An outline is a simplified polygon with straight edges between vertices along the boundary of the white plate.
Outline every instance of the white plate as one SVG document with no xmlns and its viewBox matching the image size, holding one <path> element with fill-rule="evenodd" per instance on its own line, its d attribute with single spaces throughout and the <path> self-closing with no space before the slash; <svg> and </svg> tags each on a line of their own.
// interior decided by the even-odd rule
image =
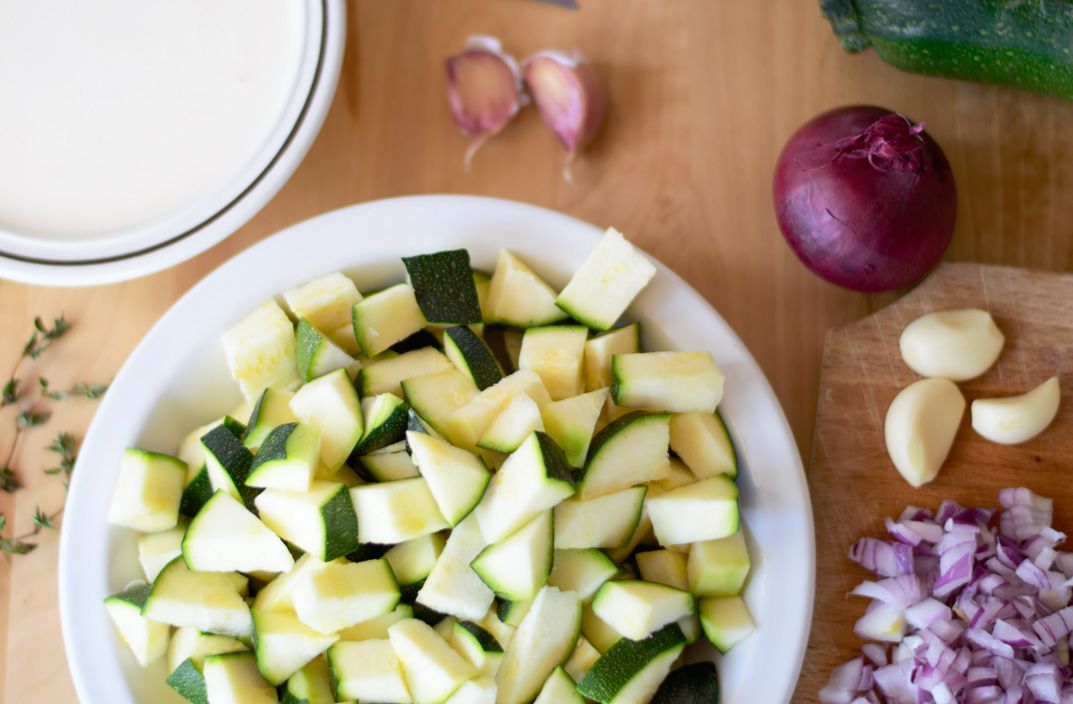
<svg viewBox="0 0 1073 704">
<path fill-rule="evenodd" d="M 226 238 L 252 218 L 284 185 L 303 159 L 318 134 L 333 99 L 341 65 L 346 35 L 346 8 L 343 0 L 302 0 L 293 4 L 296 64 L 292 68 L 288 95 L 279 115 L 260 147 L 226 182 L 178 210 L 144 226 L 94 239 L 62 241 L 0 230 L 0 277 L 41 285 L 78 286 L 102 284 L 144 276 L 187 260 Z"/>
<path fill-rule="evenodd" d="M 101 601 L 140 575 L 132 531 L 110 527 L 105 517 L 122 450 L 130 444 L 171 453 L 191 429 L 225 413 L 241 400 L 227 369 L 219 334 L 265 299 L 329 271 L 341 269 L 354 276 L 361 290 L 370 290 L 402 279 L 400 256 L 454 247 L 467 247 L 476 266 L 491 270 L 500 247 L 516 251 L 553 285 L 562 286 L 596 243 L 600 229 L 559 213 L 513 202 L 464 196 L 421 196 L 380 201 L 338 210 L 294 226 L 262 242 L 221 266 L 180 299 L 137 347 L 116 378 L 87 435 L 71 485 L 63 527 L 60 558 L 60 597 L 65 646 L 76 686 L 84 704 L 181 701 L 164 685 L 162 666 L 141 672 L 117 641 Z M 699 349 L 711 351 L 727 375 L 726 393 L 721 407 L 744 462 L 741 479 L 743 515 L 751 537 L 754 567 L 744 596 L 759 628 L 722 660 L 723 704 L 775 704 L 789 701 L 800 669 L 811 617 L 815 556 L 811 509 L 802 465 L 790 429 L 768 382 L 739 338 L 705 300 L 669 269 L 659 264 L 657 276 L 632 306 L 630 316 L 641 321 L 646 343 L 653 349 Z"/>
</svg>

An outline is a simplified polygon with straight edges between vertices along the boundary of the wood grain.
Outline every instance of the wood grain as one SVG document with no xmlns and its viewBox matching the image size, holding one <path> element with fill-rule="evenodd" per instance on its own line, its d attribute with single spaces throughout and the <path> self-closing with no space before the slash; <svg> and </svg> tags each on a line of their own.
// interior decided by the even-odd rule
<svg viewBox="0 0 1073 704">
<path fill-rule="evenodd" d="M 872 577 L 845 557 L 850 546 L 862 535 L 884 536 L 883 516 L 897 517 L 907 504 L 935 509 L 944 498 L 951 498 L 966 506 L 996 506 L 999 488 L 1022 485 L 1055 500 L 1056 525 L 1061 529 L 1073 529 L 1073 495 L 1070 491 L 1069 458 L 1073 452 L 1073 405 L 1067 400 L 1073 389 L 1073 321 L 1068 312 L 1073 296 L 1073 276 L 973 264 L 947 264 L 897 304 L 827 335 L 824 353 L 810 479 L 818 546 L 817 593 L 810 647 L 795 701 L 818 702 L 817 693 L 834 665 L 854 657 L 862 643 L 852 633 L 853 624 L 864 612 L 867 600 L 844 597 L 858 583 Z M 901 360 L 897 341 L 906 324 L 928 311 L 976 306 L 990 311 L 1007 338 L 1000 361 L 984 376 L 960 385 L 969 404 L 975 398 L 1020 394 L 1058 374 L 1066 400 L 1052 426 L 1037 438 L 1018 446 L 996 445 L 973 432 L 967 411 L 948 460 L 936 480 L 918 490 L 908 485 L 895 470 L 885 451 L 883 425 L 886 409 L 899 390 L 918 378 Z"/>
<path fill-rule="evenodd" d="M 273 232 L 328 209 L 385 196 L 432 192 L 475 193 L 532 202 L 621 230 L 680 273 L 720 310 L 754 352 L 783 404 L 803 452 L 810 446 L 824 332 L 861 317 L 892 297 L 869 298 L 827 285 L 802 268 L 782 241 L 771 213 L 770 176 L 780 147 L 797 126 L 821 110 L 853 102 L 879 103 L 924 120 L 951 160 L 960 189 L 959 224 L 949 257 L 1063 270 L 1073 265 L 1073 242 L 1064 207 L 1073 183 L 1073 105 L 1013 90 L 914 76 L 886 67 L 874 55 L 847 56 L 838 47 L 814 2 L 803 0 L 673 0 L 583 0 L 579 13 L 521 0 L 360 0 L 348 3 L 348 46 L 338 92 L 320 137 L 290 182 L 267 207 L 227 241 L 176 268 L 141 280 L 93 289 L 44 289 L 0 281 L 0 369 L 8 369 L 34 315 L 65 311 L 76 322 L 78 338 L 43 362 L 54 382 L 110 378 L 150 326 L 182 292 L 226 259 Z M 443 93 L 442 60 L 475 32 L 497 34 L 519 57 L 545 47 L 581 47 L 608 79 L 613 101 L 606 130 L 575 169 L 573 186 L 560 178 L 563 154 L 532 108 L 480 151 L 469 174 L 461 169 L 466 143 L 449 119 Z M 75 701 L 62 655 L 56 609 L 54 536 L 46 536 L 39 551 L 8 564 L 0 558 L 0 700 L 6 702 Z M 17 461 L 29 491 L 0 498 L 0 507 L 24 526 L 36 503 L 59 502 L 63 491 L 39 473 L 49 460 L 39 449 L 57 428 L 79 429 L 92 406 L 76 405 L 27 438 Z M 10 428 L 10 409 L 3 409 L 0 428 Z"/>
</svg>

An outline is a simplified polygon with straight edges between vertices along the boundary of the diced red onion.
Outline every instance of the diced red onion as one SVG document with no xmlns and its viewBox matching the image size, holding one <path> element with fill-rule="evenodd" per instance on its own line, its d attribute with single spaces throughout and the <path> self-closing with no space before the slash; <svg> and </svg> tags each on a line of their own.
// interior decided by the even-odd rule
<svg viewBox="0 0 1073 704">
<path fill-rule="evenodd" d="M 849 558 L 866 569 L 885 577 L 892 577 L 912 573 L 914 569 L 913 560 L 913 552 L 911 547 L 900 543 L 890 543 L 877 540 L 873 538 L 863 538 L 852 546 L 849 553 Z"/>
</svg>

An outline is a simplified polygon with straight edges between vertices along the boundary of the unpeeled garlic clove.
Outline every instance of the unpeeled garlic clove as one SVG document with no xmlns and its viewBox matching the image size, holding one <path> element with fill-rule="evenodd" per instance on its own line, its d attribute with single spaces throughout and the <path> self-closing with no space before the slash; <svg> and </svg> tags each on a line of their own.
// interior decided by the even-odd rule
<svg viewBox="0 0 1073 704">
<path fill-rule="evenodd" d="M 885 421 L 885 439 L 888 453 L 895 466 L 908 483 L 917 488 L 935 478 L 947 457 L 964 413 L 966 403 L 958 387 L 948 379 L 923 379 L 908 386 L 897 395 L 888 409 Z"/>
<path fill-rule="evenodd" d="M 453 119 L 464 134 L 475 138 L 466 154 L 467 168 L 477 150 L 489 138 L 503 129 L 527 101 L 522 88 L 521 74 L 516 60 L 504 52 L 498 39 L 480 34 L 469 37 L 464 51 L 446 59 L 447 95 Z"/>
<path fill-rule="evenodd" d="M 1060 385 L 1057 377 L 1052 377 L 1034 389 L 1022 395 L 1003 398 L 977 399 L 971 404 L 972 427 L 982 436 L 999 444 L 1019 444 L 1031 439 L 1047 428 L 1056 417 L 1060 402 Z"/>
<path fill-rule="evenodd" d="M 524 82 L 545 123 L 556 135 L 567 151 L 569 161 L 596 136 L 606 114 L 609 99 L 606 87 L 593 67 L 577 51 L 570 54 L 559 51 L 542 51 L 526 59 L 523 65 Z"/>
<path fill-rule="evenodd" d="M 965 381 L 980 376 L 995 363 L 1004 345 L 1004 337 L 989 312 L 977 309 L 942 310 L 927 314 L 915 320 L 904 329 L 899 342 L 902 356 L 907 365 L 921 376 L 943 378 L 955 381 Z"/>
</svg>

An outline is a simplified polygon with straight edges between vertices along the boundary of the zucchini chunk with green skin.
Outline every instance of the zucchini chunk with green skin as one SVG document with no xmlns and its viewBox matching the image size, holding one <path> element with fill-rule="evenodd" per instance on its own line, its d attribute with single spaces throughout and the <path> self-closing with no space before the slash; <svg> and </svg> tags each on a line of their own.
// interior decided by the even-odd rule
<svg viewBox="0 0 1073 704">
<path fill-rule="evenodd" d="M 351 322 L 351 313 L 353 305 L 361 301 L 362 297 L 353 280 L 339 272 L 334 272 L 287 291 L 283 295 L 284 301 L 295 318 L 304 318 L 317 329 L 327 332 L 334 342 L 349 351 L 356 347 Z"/>
<path fill-rule="evenodd" d="M 589 603 L 583 610 L 582 633 L 586 639 L 601 652 L 606 652 L 623 637 L 609 625 L 596 615 Z"/>
<path fill-rule="evenodd" d="M 472 511 L 480 501 L 491 478 L 491 474 L 480 458 L 463 449 L 455 447 L 445 441 L 426 434 L 408 432 L 407 437 L 413 460 L 426 481 L 440 511 L 450 526 L 456 525 Z"/>
<path fill-rule="evenodd" d="M 281 539 L 235 498 L 220 490 L 209 500 L 191 522 L 182 541 L 183 558 L 189 568 L 196 571 L 227 572 L 238 571 L 247 573 L 256 571 L 276 573 L 289 571 L 295 561 Z"/>
<path fill-rule="evenodd" d="M 577 691 L 575 682 L 572 678 L 562 667 L 557 667 L 544 685 L 534 704 L 585 704 L 585 701 Z"/>
<path fill-rule="evenodd" d="M 636 322 L 598 335 L 586 341 L 584 349 L 584 370 L 585 388 L 590 391 L 610 387 L 612 382 L 611 363 L 613 354 L 641 353 L 640 325 Z"/>
<path fill-rule="evenodd" d="M 517 627 L 528 613 L 532 605 L 532 599 L 518 600 L 513 601 L 504 599 L 499 599 L 496 604 L 496 614 L 498 618 L 503 624 L 514 627 Z"/>
<path fill-rule="evenodd" d="M 725 424 L 718 413 L 693 412 L 674 415 L 671 420 L 670 431 L 670 447 L 685 463 L 699 480 L 722 474 L 732 477 L 738 477 L 738 463 L 735 449 Z"/>
<path fill-rule="evenodd" d="M 636 580 L 620 580 L 606 582 L 596 594 L 593 600 L 593 609 L 596 615 L 622 635 L 633 640 L 640 640 L 670 623 L 674 623 L 685 616 L 695 612 L 695 602 L 693 596 L 688 592 L 661 584 Z"/>
<path fill-rule="evenodd" d="M 432 374 L 455 368 L 449 359 L 441 352 L 433 347 L 423 348 L 405 352 L 395 357 L 374 362 L 360 370 L 358 374 L 357 385 L 362 395 L 367 397 L 385 393 L 391 393 L 397 396 L 403 396 L 402 381 Z"/>
<path fill-rule="evenodd" d="M 300 421 L 318 428 L 320 432 L 320 461 L 330 470 L 339 469 L 362 437 L 364 426 L 363 413 L 358 395 L 346 371 L 341 369 L 318 378 L 304 385 L 294 396 L 290 404 L 292 411 Z"/>
<path fill-rule="evenodd" d="M 482 390 L 491 386 L 503 378 L 503 372 L 487 344 L 469 328 L 460 326 L 445 329 L 444 348 L 446 355 L 457 368 L 471 378 L 478 389 Z"/>
<path fill-rule="evenodd" d="M 575 319 L 596 330 L 607 330 L 612 327 L 634 299 L 655 275 L 656 267 L 637 250 L 615 228 L 609 228 L 599 242 L 556 299 L 556 305 Z"/>
<path fill-rule="evenodd" d="M 335 698 L 331 680 L 331 676 L 326 658 L 321 655 L 312 660 L 287 680 L 284 692 L 283 704 L 335 704 Z"/>
<path fill-rule="evenodd" d="M 723 373 L 708 352 L 649 352 L 630 354 L 616 354 L 612 356 L 612 395 L 615 403 L 621 406 L 672 412 L 701 412 L 712 414 L 722 399 L 725 379 Z"/>
<path fill-rule="evenodd" d="M 308 626 L 322 633 L 333 633 L 362 621 L 388 614 L 396 608 L 401 597 L 398 585 L 386 560 L 378 559 L 355 563 L 328 563 L 306 573 L 296 586 L 293 595 L 293 603 L 299 619 Z"/>
<path fill-rule="evenodd" d="M 321 457 L 321 433 L 317 427 L 303 423 L 292 422 L 278 426 L 269 433 L 253 458 L 246 482 L 247 486 L 307 492 Z"/>
<path fill-rule="evenodd" d="M 726 654 L 735 645 L 755 630 L 755 625 L 741 596 L 733 597 L 707 597 L 699 600 L 699 611 L 701 623 L 706 637 L 720 652 Z"/>
<path fill-rule="evenodd" d="M 667 585 L 685 591 L 691 591 L 688 575 L 688 559 L 686 554 L 671 549 L 663 549 L 637 553 L 635 558 L 642 580 Z"/>
<path fill-rule="evenodd" d="M 195 664 L 192 660 L 188 659 L 180 663 L 177 667 L 170 670 L 170 674 L 166 677 L 165 682 L 185 700 L 191 704 L 209 704 L 204 677 L 201 670 L 201 666 Z"/>
<path fill-rule="evenodd" d="M 463 683 L 459 688 L 444 704 L 495 704 L 497 693 L 497 687 L 493 678 L 489 676 L 483 676 Z"/>
<path fill-rule="evenodd" d="M 402 665 L 402 670 L 415 704 L 435 704 L 448 698 L 466 681 L 477 675 L 477 669 L 459 654 L 431 627 L 415 618 L 399 622 L 389 629 L 389 639 Z"/>
<path fill-rule="evenodd" d="M 478 391 L 470 378 L 453 367 L 434 374 L 404 380 L 402 384 L 404 395 L 417 414 L 442 436 L 450 437 L 446 430 L 446 421 L 451 414 L 468 403 L 477 395 Z"/>
<path fill-rule="evenodd" d="M 358 524 L 348 487 L 340 483 L 315 480 L 307 493 L 270 489 L 260 493 L 255 502 L 261 520 L 280 537 L 320 560 L 327 562 L 351 553 L 358 548 Z"/>
<path fill-rule="evenodd" d="M 590 599 L 603 583 L 619 572 L 619 568 L 606 554 L 596 548 L 584 549 L 555 550 L 552 570 L 546 583 L 563 591 L 573 591 L 584 601 Z"/>
<path fill-rule="evenodd" d="M 525 331 L 519 356 L 519 366 L 523 369 L 530 369 L 538 374 L 552 399 L 559 400 L 579 395 L 583 389 L 582 372 L 584 345 L 588 335 L 588 328 L 571 324 L 530 328 Z"/>
<path fill-rule="evenodd" d="M 585 501 L 574 498 L 563 501 L 554 510 L 555 549 L 608 548 L 621 547 L 628 542 L 639 524 L 647 488 L 641 485 Z"/>
<path fill-rule="evenodd" d="M 128 647 L 140 666 L 145 667 L 162 657 L 167 650 L 170 631 L 169 624 L 152 621 L 142 616 L 141 612 L 151 591 L 151 585 L 140 581 L 129 586 L 124 590 L 105 599 L 104 604 L 107 611 L 122 640 Z"/>
<path fill-rule="evenodd" d="M 560 591 L 553 587 L 544 587 L 536 597 L 529 612 L 518 628 L 506 650 L 496 677 L 498 688 L 498 704 L 525 704 L 537 697 L 545 682 L 555 669 L 567 661 L 575 648 L 580 634 L 582 609 L 580 601 L 574 593 Z"/>
<path fill-rule="evenodd" d="M 426 323 L 410 285 L 403 283 L 385 289 L 367 297 L 352 307 L 352 320 L 355 337 L 364 354 L 369 357 L 373 357 L 424 328 Z"/>
<path fill-rule="evenodd" d="M 572 471 L 558 446 L 546 434 L 534 432 L 515 452 L 511 454 L 491 480 L 483 498 L 474 511 L 484 537 L 492 542 L 500 541 L 543 512 L 552 508 L 573 494 Z"/>
<path fill-rule="evenodd" d="M 390 613 L 360 622 L 339 631 L 340 641 L 358 641 L 378 639 L 386 640 L 389 627 L 402 620 L 413 618 L 413 608 L 410 604 L 401 603 Z"/>
<path fill-rule="evenodd" d="M 508 250 L 500 250 L 488 294 L 488 313 L 493 321 L 506 325 L 521 328 L 552 324 L 568 317 L 555 304 L 556 292 L 529 267 Z"/>
<path fill-rule="evenodd" d="M 538 375 L 530 370 L 521 370 L 509 375 L 499 382 L 478 394 L 465 405 L 451 413 L 444 422 L 443 435 L 454 444 L 465 449 L 474 450 L 481 437 L 506 405 L 515 397 L 523 394 L 530 397 L 540 408 L 552 401 Z"/>
<path fill-rule="evenodd" d="M 651 700 L 669 672 L 671 667 L 686 645 L 686 640 L 677 624 L 671 624 L 640 641 L 622 639 L 608 650 L 578 684 L 578 693 L 600 704 L 646 704 Z"/>
<path fill-rule="evenodd" d="M 181 554 L 182 541 L 187 525 L 185 520 L 180 519 L 176 527 L 165 531 L 140 535 L 138 539 L 138 545 L 139 561 L 146 579 L 151 583 L 167 563 Z"/>
<path fill-rule="evenodd" d="M 200 440 L 205 453 L 206 470 L 213 492 L 223 490 L 249 507 L 258 494 L 259 490 L 246 484 L 253 461 L 253 454 L 241 442 L 240 435 L 236 435 L 228 426 L 225 418 L 225 423 L 210 430 Z"/>
<path fill-rule="evenodd" d="M 376 482 L 387 482 L 418 477 L 420 473 L 417 467 L 413 462 L 411 457 L 405 450 L 391 453 L 378 453 L 361 456 L 360 461 L 361 465 Z"/>
<path fill-rule="evenodd" d="M 307 553 L 297 559 L 290 570 L 277 576 L 258 591 L 251 605 L 252 610 L 261 612 L 280 611 L 294 611 L 293 594 L 296 587 L 308 573 L 319 568 L 323 563 L 311 554 Z"/>
<path fill-rule="evenodd" d="M 479 625 L 470 621 L 455 621 L 448 641 L 464 658 L 476 667 L 480 675 L 494 677 L 501 663 L 503 656 L 503 648 L 493 635 Z"/>
<path fill-rule="evenodd" d="M 463 619 L 478 620 L 484 616 L 493 602 L 494 594 L 470 567 L 470 563 L 488 544 L 475 517 L 472 513 L 452 530 L 438 559 L 419 592 L 416 599 L 417 603 L 433 610 Z"/>
<path fill-rule="evenodd" d="M 429 534 L 395 546 L 386 552 L 384 556 L 388 563 L 399 585 L 404 586 L 417 584 L 425 580 L 431 572 L 443 549 L 445 540 L 441 534 Z"/>
<path fill-rule="evenodd" d="M 192 518 L 201 507 L 214 493 L 206 464 L 206 452 L 200 438 L 218 425 L 226 425 L 241 438 L 244 436 L 245 430 L 238 421 L 226 416 L 224 418 L 196 429 L 189 434 L 180 445 L 178 457 L 187 464 L 187 473 L 179 510 L 181 515 Z"/>
<path fill-rule="evenodd" d="M 506 649 L 513 638 L 516 628 L 504 623 L 498 618 L 495 608 L 490 608 L 485 614 L 477 623 L 494 636 L 499 643 Z"/>
<path fill-rule="evenodd" d="M 241 438 L 244 445 L 254 451 L 259 448 L 271 431 L 278 426 L 298 420 L 291 411 L 290 404 L 293 394 L 287 391 L 271 388 L 266 388 L 259 397 L 253 408 L 245 430 Z"/>
<path fill-rule="evenodd" d="M 203 671 L 208 701 L 212 704 L 272 704 L 278 702 L 277 690 L 263 678 L 258 669 L 258 664 L 254 654 L 247 652 L 233 652 L 206 657 Z"/>
<path fill-rule="evenodd" d="M 408 279 L 424 317 L 431 323 L 448 323 L 460 325 L 483 322 L 478 294 L 468 251 L 464 249 L 457 249 L 428 254 L 402 258 Z"/>
<path fill-rule="evenodd" d="M 108 522 L 146 532 L 166 531 L 178 524 L 179 510 L 187 474 L 187 466 L 181 459 L 167 455 L 128 447 L 123 454 L 108 513 Z"/>
<path fill-rule="evenodd" d="M 578 498 L 587 500 L 619 491 L 638 484 L 643 484 L 665 478 L 669 473 L 668 449 L 669 445 L 669 415 L 636 411 L 623 416 L 603 428 L 593 438 L 578 490 Z"/>
<path fill-rule="evenodd" d="M 280 685 L 292 675 L 329 648 L 339 637 L 334 634 L 324 634 L 310 628 L 293 614 L 285 612 L 253 612 L 255 650 L 258 668 L 264 679 L 274 686 Z"/>
<path fill-rule="evenodd" d="M 232 376 L 238 383 L 246 399 L 256 398 L 266 387 L 289 389 L 296 387 L 300 382 L 296 360 L 296 340 L 293 323 L 274 300 L 269 300 L 226 331 L 221 337 Z"/>
<path fill-rule="evenodd" d="M 349 463 L 360 465 L 360 456 L 383 449 L 404 439 L 408 423 L 410 407 L 404 400 L 391 393 L 384 393 L 371 398 L 367 397 L 362 400 L 362 407 L 365 424 L 364 432 L 350 455 Z"/>
<path fill-rule="evenodd" d="M 193 627 L 183 627 L 177 629 L 173 634 L 168 647 L 167 660 L 167 668 L 169 672 L 174 671 L 185 661 L 190 659 L 200 675 L 205 656 L 231 652 L 246 651 L 248 647 L 233 637 L 205 633 Z"/>
<path fill-rule="evenodd" d="M 683 666 L 672 671 L 662 683 L 650 704 L 718 704 L 720 697 L 719 677 L 714 662 L 704 661 Z"/>
<path fill-rule="evenodd" d="M 335 644 L 328 650 L 328 660 L 333 679 L 336 684 L 336 694 L 340 699 L 383 702 L 387 704 L 408 704 L 413 701 L 403 676 L 401 663 L 386 635 L 383 639 L 372 639 L 359 642 L 342 641 Z"/>
<path fill-rule="evenodd" d="M 697 482 L 698 478 L 677 458 L 672 457 L 670 460 L 670 466 L 668 476 L 651 484 L 657 486 L 660 494 Z M 656 495 L 655 490 L 651 495 Z"/>
<path fill-rule="evenodd" d="M 232 580 L 227 574 L 210 572 L 196 572 L 189 570 L 182 558 L 178 557 L 168 563 L 158 576 L 142 610 L 142 616 L 150 620 L 180 627 L 191 626 L 203 631 L 232 636 L 236 638 L 248 638 L 253 631 L 249 608 Z"/>
<path fill-rule="evenodd" d="M 532 599 L 546 582 L 552 566 L 554 536 L 551 512 L 547 510 L 505 539 L 486 548 L 471 563 L 472 568 L 499 597 L 512 601 Z"/>
<path fill-rule="evenodd" d="M 687 572 L 690 590 L 699 597 L 721 597 L 736 596 L 740 594 L 751 567 L 751 564 L 743 532 L 739 531 L 731 535 L 720 539 L 693 543 L 690 547 Z"/>
<path fill-rule="evenodd" d="M 574 681 L 581 679 L 592 667 L 599 659 L 602 654 L 583 636 L 581 636 L 570 658 L 563 667 Z"/>
<path fill-rule="evenodd" d="M 549 436 L 563 449 L 569 463 L 576 468 L 584 465 L 597 424 L 607 399 L 608 393 L 607 389 L 599 389 L 590 392 L 547 404 L 542 410 L 542 418 L 544 427 Z"/>
<path fill-rule="evenodd" d="M 358 519 L 360 543 L 396 544 L 447 528 L 449 524 L 441 513 L 424 477 L 360 486 L 351 489 L 351 496 Z"/>
<path fill-rule="evenodd" d="M 540 409 L 534 401 L 524 394 L 516 396 L 507 403 L 482 435 L 477 444 L 478 447 L 496 452 L 509 453 L 517 449 L 526 438 L 534 431 L 545 431 Z"/>
<path fill-rule="evenodd" d="M 646 499 L 646 509 L 652 522 L 656 537 L 661 546 L 670 546 L 712 540 L 732 535 L 739 530 L 738 486 L 723 474 L 656 496 Z"/>
<path fill-rule="evenodd" d="M 307 382 L 338 369 L 346 369 L 355 363 L 355 359 L 331 341 L 327 335 L 316 328 L 304 319 L 299 319 L 296 332 L 296 361 L 300 377 Z"/>
</svg>

